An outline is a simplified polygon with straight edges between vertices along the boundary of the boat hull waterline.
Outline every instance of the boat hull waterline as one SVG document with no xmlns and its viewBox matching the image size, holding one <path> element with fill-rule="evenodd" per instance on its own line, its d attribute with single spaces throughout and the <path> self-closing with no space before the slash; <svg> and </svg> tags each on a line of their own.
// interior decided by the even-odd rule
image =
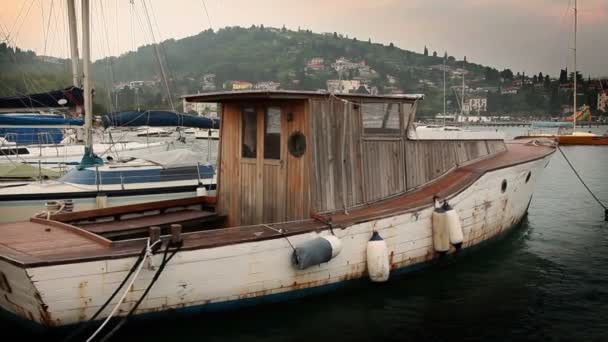
<svg viewBox="0 0 608 342">
<path fill-rule="evenodd" d="M 369 220 L 333 230 L 342 243 L 342 252 L 329 262 L 302 270 L 296 270 L 291 263 L 292 247 L 320 236 L 332 234 L 329 229 L 276 238 L 201 249 L 183 250 L 175 255 L 135 314 L 157 313 L 175 309 L 208 310 L 278 300 L 335 288 L 350 280 L 366 277 L 366 245 L 375 230 L 387 241 L 392 275 L 421 266 L 441 257 L 433 249 L 431 219 L 434 207 L 427 205 L 388 217 Z M 14 314 L 46 326 L 62 326 L 85 321 L 102 305 L 126 275 L 138 256 L 103 258 L 94 261 L 65 263 L 54 265 L 23 268 L 5 259 L 0 261 L 0 270 L 9 281 L 10 293 L 0 286 L 0 305 Z M 468 249 L 501 235 L 519 223 L 525 215 L 532 196 L 534 186 L 550 159 L 552 154 L 531 161 L 487 172 L 463 190 L 448 199 L 460 217 L 464 234 L 463 248 Z M 119 315 L 125 315 L 145 290 L 156 271 L 145 266 L 120 307 Z M 103 319 L 116 304 L 116 298 L 98 318 Z M 153 257 L 152 265 L 160 265 L 162 252 Z M 508 184 L 504 192 L 500 189 L 504 181 Z M 456 252 L 452 246 L 450 253 Z"/>
</svg>

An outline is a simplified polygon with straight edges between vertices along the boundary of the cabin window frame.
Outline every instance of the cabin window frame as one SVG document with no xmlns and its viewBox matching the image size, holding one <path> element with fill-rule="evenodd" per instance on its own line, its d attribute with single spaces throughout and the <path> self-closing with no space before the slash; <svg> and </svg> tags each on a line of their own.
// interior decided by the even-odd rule
<svg viewBox="0 0 608 342">
<path fill-rule="evenodd" d="M 241 117 L 239 137 L 240 137 L 240 145 L 239 143 L 240 149 L 239 156 L 242 161 L 251 161 L 255 162 L 258 157 L 259 151 L 260 149 L 258 145 L 258 135 L 259 133 L 257 128 L 258 124 L 258 109 L 256 105 L 252 104 L 249 104 L 241 106 L 240 115 Z M 245 147 L 244 139 L 245 125 L 244 127 L 245 117 L 245 110 L 252 110 L 255 115 L 255 133 L 254 137 L 255 147 L 255 156 L 252 157 L 244 155 L 244 145 Z"/>
<path fill-rule="evenodd" d="M 283 109 L 280 104 L 270 103 L 262 105 L 263 114 L 262 116 L 264 121 L 263 124 L 264 129 L 263 134 L 263 153 L 262 158 L 266 163 L 271 162 L 280 162 L 282 159 L 284 147 L 282 146 L 283 140 L 283 129 L 282 125 L 283 117 Z M 278 154 L 277 158 L 271 158 L 267 157 L 267 144 L 268 140 L 267 137 L 268 119 L 267 121 L 269 111 L 271 108 L 278 109 L 278 120 L 279 124 L 278 131 Z"/>
<path fill-rule="evenodd" d="M 358 116 L 361 129 L 361 134 L 363 138 L 382 138 L 382 137 L 399 139 L 403 136 L 404 126 L 403 109 L 402 102 L 398 101 L 394 101 L 386 100 L 384 101 L 376 100 L 374 101 L 360 101 L 357 103 L 358 109 Z M 382 132 L 371 132 L 367 130 L 364 124 L 363 111 L 363 106 L 366 104 L 383 104 L 387 105 L 391 104 L 397 107 L 399 120 L 399 129 L 390 129 L 394 131 Z"/>
</svg>

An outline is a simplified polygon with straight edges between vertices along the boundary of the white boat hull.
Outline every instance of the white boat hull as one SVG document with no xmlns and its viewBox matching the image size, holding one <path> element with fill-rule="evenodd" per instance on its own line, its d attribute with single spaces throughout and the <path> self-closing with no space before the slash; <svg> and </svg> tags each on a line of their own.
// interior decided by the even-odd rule
<svg viewBox="0 0 608 342">
<path fill-rule="evenodd" d="M 397 215 L 357 224 L 341 229 L 333 229 L 342 242 L 342 250 L 338 256 L 326 263 L 303 270 L 296 270 L 291 263 L 292 249 L 289 244 L 297 245 L 316 237 L 318 233 L 309 233 L 281 238 L 203 249 L 181 251 L 171 261 L 136 312 L 142 314 L 174 309 L 196 308 L 202 310 L 298 296 L 319 290 L 327 290 L 351 280 L 366 277 L 366 245 L 375 229 L 387 243 L 392 275 L 425 265 L 440 256 L 433 251 L 431 219 L 432 205 Z M 0 305 L 16 314 L 49 326 L 77 323 L 87 319 L 103 304 L 123 279 L 137 257 L 124 258 L 21 269 L 4 261 L 0 262 L 0 269 L 11 282 L 12 293 L 2 293 Z M 463 249 L 466 249 L 497 237 L 520 222 L 525 215 L 532 196 L 534 186 L 552 155 L 540 159 L 486 173 L 468 188 L 449 199 L 461 219 L 464 235 Z M 118 310 L 119 315 L 125 314 L 140 297 L 156 271 L 145 267 Z M 113 302 L 98 318 L 104 318 L 117 302 Z M 155 255 L 153 265 L 159 265 L 163 255 Z M 506 192 L 500 192 L 503 179 L 508 183 Z M 319 235 L 327 235 L 330 231 L 323 231 Z M 529 171 L 532 177 L 525 181 Z"/>
<path fill-rule="evenodd" d="M 79 164 L 84 153 L 84 145 L 54 145 L 45 147 L 28 146 L 29 154 L 15 155 L 0 155 L 0 163 L 26 163 L 57 171 L 66 171 Z M 176 147 L 172 143 L 160 142 L 154 142 L 149 144 L 133 142 L 120 142 L 113 144 L 100 143 L 94 145 L 94 151 L 103 158 L 107 156 L 123 158 L 133 158 L 142 157 L 148 154 L 171 150 Z"/>
</svg>

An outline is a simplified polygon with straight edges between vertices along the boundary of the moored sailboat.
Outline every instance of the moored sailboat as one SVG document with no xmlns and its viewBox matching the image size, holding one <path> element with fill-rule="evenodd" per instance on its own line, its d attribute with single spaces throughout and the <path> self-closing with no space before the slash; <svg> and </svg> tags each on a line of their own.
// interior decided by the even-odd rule
<svg viewBox="0 0 608 342">
<path fill-rule="evenodd" d="M 518 136 L 513 139 L 546 138 L 551 138 L 556 140 L 561 145 L 608 145 L 608 134 L 599 135 L 589 132 L 585 132 L 577 131 L 577 120 L 591 117 L 589 107 L 585 106 L 578 112 L 577 101 L 578 92 L 577 83 L 578 75 L 576 59 L 577 55 L 577 29 L 578 15 L 577 0 L 574 0 L 574 36 L 573 59 L 574 65 L 573 88 L 573 114 L 565 119 L 566 122 L 572 121 L 572 131 L 568 133 L 563 133 L 559 130 L 557 134 L 530 134 L 526 136 Z M 564 127 L 560 125 L 560 129 Z"/>
</svg>

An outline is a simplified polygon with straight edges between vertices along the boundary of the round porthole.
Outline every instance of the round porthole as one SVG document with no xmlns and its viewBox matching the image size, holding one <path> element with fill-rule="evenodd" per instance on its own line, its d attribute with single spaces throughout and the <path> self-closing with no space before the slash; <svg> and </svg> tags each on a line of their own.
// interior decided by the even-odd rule
<svg viewBox="0 0 608 342">
<path fill-rule="evenodd" d="M 296 131 L 289 136 L 288 143 L 288 149 L 291 155 L 298 158 L 304 154 L 306 150 L 306 137 L 300 131 Z"/>
<path fill-rule="evenodd" d="M 526 177 L 525 182 L 528 183 L 531 177 L 531 171 L 529 171 Z"/>
<path fill-rule="evenodd" d="M 507 189 L 507 181 L 505 180 L 503 180 L 501 186 L 501 192 L 504 193 Z"/>
</svg>

